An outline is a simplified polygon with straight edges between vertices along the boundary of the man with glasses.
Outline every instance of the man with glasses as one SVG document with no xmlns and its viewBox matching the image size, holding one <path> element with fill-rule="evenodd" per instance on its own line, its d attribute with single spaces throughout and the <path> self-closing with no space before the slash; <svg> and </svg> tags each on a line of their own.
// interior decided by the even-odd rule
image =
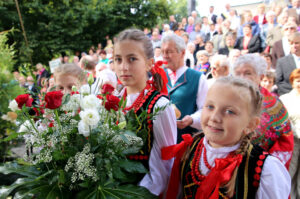
<svg viewBox="0 0 300 199">
<path fill-rule="evenodd" d="M 168 61 L 166 72 L 168 79 L 168 85 L 167 83 L 168 93 L 171 101 L 179 110 L 181 114 L 177 121 L 178 134 L 177 135 L 177 144 L 182 140 L 181 134 L 191 133 L 190 134 L 197 132 L 200 128 L 201 130 L 200 117 L 201 113 L 204 102 L 208 88 L 206 77 L 202 73 L 192 69 L 184 65 L 184 59 L 186 46 L 184 40 L 180 37 L 173 33 L 165 36 L 162 41 L 162 53 L 164 61 Z"/>
<path fill-rule="evenodd" d="M 297 28 L 297 27 L 296 23 L 292 22 L 288 22 L 282 27 L 283 35 L 282 39 L 274 43 L 273 49 L 272 52 L 272 65 L 275 66 L 276 66 L 277 60 L 282 57 L 286 56 L 290 54 L 290 45 L 288 39 L 289 36 L 295 32 L 296 32 Z"/>
</svg>

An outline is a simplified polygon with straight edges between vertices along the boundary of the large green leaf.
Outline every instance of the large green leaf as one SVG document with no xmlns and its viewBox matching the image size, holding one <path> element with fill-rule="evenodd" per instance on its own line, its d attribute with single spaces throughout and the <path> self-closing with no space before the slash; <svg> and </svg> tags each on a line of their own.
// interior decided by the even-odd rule
<svg viewBox="0 0 300 199">
<path fill-rule="evenodd" d="M 158 198 L 155 196 L 146 189 L 146 188 L 138 186 L 130 185 L 124 185 L 116 188 L 104 188 L 104 193 L 106 194 L 107 198 L 111 198 L 118 199 L 116 198 L 125 199 L 153 199 Z"/>
<path fill-rule="evenodd" d="M 32 179 L 26 178 L 20 178 L 16 180 L 16 182 L 9 186 L 2 186 L 0 189 L 0 199 L 6 199 L 6 197 L 8 197 L 11 193 L 12 192 L 16 189 L 22 186 L 28 184 L 26 183 L 32 182 Z"/>
<path fill-rule="evenodd" d="M 144 167 L 142 163 L 135 161 L 125 160 L 123 160 L 119 162 L 119 166 L 128 172 L 135 173 L 146 173 L 148 172 L 146 168 Z"/>
<path fill-rule="evenodd" d="M 17 173 L 21 175 L 23 175 L 29 177 L 36 177 L 40 175 L 41 171 L 37 170 L 36 167 L 32 166 L 22 165 L 20 165 L 14 162 L 10 163 L 7 163 L 0 165 L 0 173 L 2 173 L 6 175 L 12 173 Z"/>
</svg>

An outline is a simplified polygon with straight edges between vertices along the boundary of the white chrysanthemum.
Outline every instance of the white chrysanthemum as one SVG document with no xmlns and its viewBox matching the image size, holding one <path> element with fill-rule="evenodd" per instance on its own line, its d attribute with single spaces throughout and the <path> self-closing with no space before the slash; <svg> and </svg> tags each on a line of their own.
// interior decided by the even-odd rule
<svg viewBox="0 0 300 199">
<path fill-rule="evenodd" d="M 88 109 L 96 109 L 98 110 L 101 105 L 101 103 L 100 99 L 99 99 L 94 95 L 90 95 L 86 96 L 82 99 L 80 103 L 81 107 L 83 110 Z"/>
<path fill-rule="evenodd" d="M 70 97 L 70 98 L 68 102 L 69 103 L 67 103 L 62 106 L 62 110 L 67 111 L 77 111 L 79 109 L 80 105 L 80 94 L 75 94 L 71 96 Z"/>
<path fill-rule="evenodd" d="M 90 88 L 91 87 L 87 84 L 86 84 L 82 86 L 81 85 L 80 92 L 82 95 L 89 95 L 91 91 Z"/>
<path fill-rule="evenodd" d="M 88 137 L 90 134 L 90 130 L 88 125 L 87 125 L 82 121 L 81 120 L 78 124 L 78 128 L 79 134 L 81 134 L 86 137 Z"/>
<path fill-rule="evenodd" d="M 24 132 L 27 133 L 25 132 L 30 132 L 33 127 L 32 126 L 32 125 L 29 120 L 25 121 L 20 127 L 19 132 Z"/>
<path fill-rule="evenodd" d="M 19 110 L 18 105 L 16 101 L 17 100 L 12 100 L 9 104 L 8 108 L 9 108 L 14 112 L 18 110 Z"/>
<path fill-rule="evenodd" d="M 86 109 L 88 110 L 81 111 L 80 114 L 81 121 L 82 121 L 87 125 L 92 126 L 90 127 L 95 127 L 98 123 L 100 119 L 99 113 L 96 110 L 92 109 Z"/>
</svg>

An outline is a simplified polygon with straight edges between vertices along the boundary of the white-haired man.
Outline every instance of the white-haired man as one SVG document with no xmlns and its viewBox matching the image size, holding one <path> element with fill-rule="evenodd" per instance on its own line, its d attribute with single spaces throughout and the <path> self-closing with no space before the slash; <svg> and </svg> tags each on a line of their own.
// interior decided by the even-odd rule
<svg viewBox="0 0 300 199">
<path fill-rule="evenodd" d="M 177 138 L 177 142 L 180 142 L 182 140 L 181 135 L 185 133 L 193 133 L 199 131 L 196 129 L 201 129 L 200 118 L 201 111 L 206 95 L 208 88 L 206 77 L 199 72 L 189 68 L 184 64 L 185 48 L 185 43 L 183 39 L 175 34 L 169 34 L 163 38 L 162 43 L 162 52 L 164 61 L 168 62 L 166 71 L 168 79 L 168 85 L 167 85 L 169 96 L 173 104 L 180 110 L 181 114 L 180 118 L 177 122 L 178 133 Z"/>
</svg>

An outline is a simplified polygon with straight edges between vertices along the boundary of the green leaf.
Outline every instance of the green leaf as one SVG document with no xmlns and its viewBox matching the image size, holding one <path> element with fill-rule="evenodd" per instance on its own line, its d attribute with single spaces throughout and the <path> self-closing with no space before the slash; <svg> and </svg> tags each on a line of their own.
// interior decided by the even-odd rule
<svg viewBox="0 0 300 199">
<path fill-rule="evenodd" d="M 47 185 L 48 184 L 45 184 L 38 186 L 34 188 L 24 191 L 20 191 L 18 192 L 14 195 L 14 199 L 24 199 L 29 196 L 32 195 L 38 195 L 40 199 L 41 198 L 45 198 L 47 193 L 51 190 L 51 186 Z"/>
<path fill-rule="evenodd" d="M 12 184 L 13 185 L 7 186 L 2 186 L 0 189 L 0 199 L 6 199 L 6 197 L 8 197 L 11 193 L 12 192 L 16 189 L 22 186 L 27 184 L 28 182 L 32 182 L 32 179 L 24 178 L 20 178 L 16 180 L 17 181 Z"/>
<path fill-rule="evenodd" d="M 104 188 L 105 193 L 110 195 L 111 196 L 117 196 L 113 198 L 128 199 L 153 199 L 158 198 L 158 197 L 149 192 L 146 188 L 138 186 L 132 185 L 124 185 L 116 188 Z"/>
<path fill-rule="evenodd" d="M 16 163 L 6 163 L 0 166 L 0 173 L 2 173 L 6 175 L 12 173 L 17 173 L 25 176 L 34 178 L 40 175 L 41 172 L 36 169 L 37 168 L 33 166 L 21 165 L 20 165 Z"/>
<path fill-rule="evenodd" d="M 128 172 L 133 173 L 146 173 L 148 172 L 146 168 L 144 167 L 142 163 L 135 161 L 125 160 L 123 160 L 119 162 L 119 166 Z"/>
<path fill-rule="evenodd" d="M 27 133 L 23 132 L 19 132 L 21 133 L 16 132 L 12 132 L 9 136 L 3 139 L 0 139 L 0 143 L 3 142 L 7 142 L 15 139 L 18 138 L 18 137 L 23 135 Z"/>
<path fill-rule="evenodd" d="M 61 197 L 61 193 L 57 185 L 56 184 L 51 188 L 50 193 L 49 191 L 46 197 L 46 199 L 52 199 L 61 198 L 60 195 Z"/>
</svg>

